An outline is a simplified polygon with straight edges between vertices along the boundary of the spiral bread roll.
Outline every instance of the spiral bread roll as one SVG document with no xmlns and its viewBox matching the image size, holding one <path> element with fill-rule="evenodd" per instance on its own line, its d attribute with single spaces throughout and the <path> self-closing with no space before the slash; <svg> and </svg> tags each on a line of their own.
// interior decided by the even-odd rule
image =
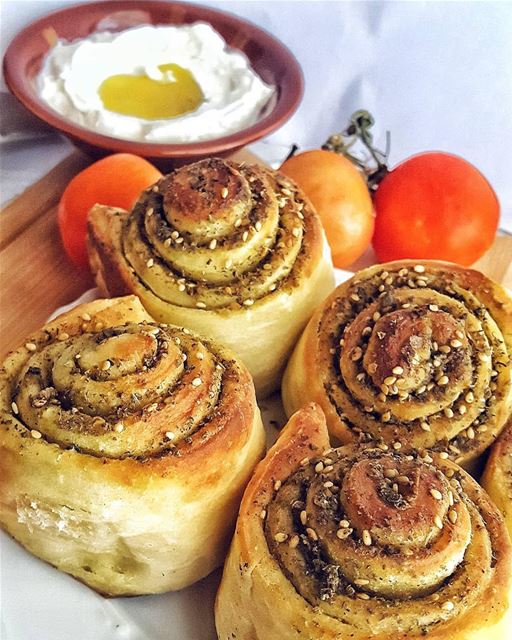
<svg viewBox="0 0 512 640">
<path fill-rule="evenodd" d="M 310 640 L 403 640 L 424 637 L 441 640 L 504 640 L 511 617 L 507 611 L 512 562 L 512 548 L 503 520 L 487 495 L 469 475 L 451 461 L 438 458 L 427 463 L 415 454 L 405 454 L 367 444 L 331 449 L 324 417 L 318 405 L 312 403 L 293 415 L 274 447 L 257 467 L 242 500 L 235 536 L 228 556 L 216 603 L 216 622 L 219 640 L 288 640 L 306 638 Z"/>
<path fill-rule="evenodd" d="M 503 515 L 510 535 L 512 539 L 512 417 L 509 426 L 503 431 L 501 435 L 493 446 L 482 478 L 482 485 L 490 495 L 492 499 Z"/>
<path fill-rule="evenodd" d="M 478 272 L 446 263 L 401 261 L 371 267 L 360 272 L 337 288 L 312 317 L 292 355 L 283 379 L 283 401 L 288 417 L 306 401 L 315 401 L 323 408 L 331 434 L 341 443 L 362 440 L 382 441 L 398 450 L 411 448 L 436 451 L 469 469 L 474 469 L 478 457 L 495 439 L 509 419 L 512 406 L 512 301 L 505 289 Z"/>
<path fill-rule="evenodd" d="M 90 261 L 100 288 L 111 296 L 134 292 L 155 319 L 188 327 L 229 347 L 240 356 L 253 376 L 258 394 L 263 396 L 277 388 L 287 357 L 313 310 L 334 287 L 333 272 L 318 217 L 304 196 L 290 180 L 268 169 L 213 158 L 183 167 L 166 176 L 141 195 L 132 212 L 97 205 L 90 211 L 88 237 Z"/>
<path fill-rule="evenodd" d="M 0 372 L 0 520 L 2 527 L 29 551 L 99 591 L 111 595 L 153 593 L 182 588 L 203 577 L 222 563 L 244 486 L 264 450 L 264 433 L 249 372 L 226 350 L 177 327 L 156 324 L 134 296 L 113 300 L 100 300 L 79 306 L 53 321 L 28 338 L 25 344 L 8 356 Z"/>
</svg>

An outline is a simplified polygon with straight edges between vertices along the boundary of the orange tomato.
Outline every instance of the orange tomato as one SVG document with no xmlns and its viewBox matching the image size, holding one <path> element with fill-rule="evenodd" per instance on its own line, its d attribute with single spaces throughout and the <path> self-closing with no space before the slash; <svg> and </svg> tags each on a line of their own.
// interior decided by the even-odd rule
<svg viewBox="0 0 512 640">
<path fill-rule="evenodd" d="M 86 229 L 88 212 L 95 203 L 126 209 L 131 208 L 143 190 L 161 178 L 163 174 L 146 160 L 134 155 L 124 153 L 108 156 L 96 162 L 75 176 L 67 186 L 61 198 L 58 208 L 58 221 L 61 238 L 66 252 L 75 265 L 83 270 L 89 268 L 86 248 Z"/>
<path fill-rule="evenodd" d="M 499 219 L 499 202 L 490 184 L 474 166 L 458 156 L 440 152 L 426 152 L 414 156 L 403 162 L 385 176 L 379 184 L 374 198 L 376 221 L 373 245 L 380 262 L 406 258 L 447 260 L 467 266 L 476 261 L 491 245 L 494 239 Z"/>
<path fill-rule="evenodd" d="M 341 268 L 349 265 L 362 255 L 370 243 L 374 228 L 374 214 L 371 197 L 363 176 L 348 159 L 333 152 L 325 150 L 313 150 L 300 153 L 285 161 L 279 170 L 294 180 L 307 196 L 320 216 L 331 251 L 334 265 Z"/>
</svg>

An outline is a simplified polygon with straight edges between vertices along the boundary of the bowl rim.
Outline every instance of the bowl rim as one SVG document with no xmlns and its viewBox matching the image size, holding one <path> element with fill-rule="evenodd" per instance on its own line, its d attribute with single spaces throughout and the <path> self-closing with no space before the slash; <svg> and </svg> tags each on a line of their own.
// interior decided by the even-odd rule
<svg viewBox="0 0 512 640">
<path fill-rule="evenodd" d="M 28 24 L 16 34 L 7 47 L 3 60 L 4 79 L 9 90 L 29 111 L 61 133 L 105 150 L 134 153 L 146 157 L 191 157 L 225 152 L 235 148 L 239 148 L 268 135 L 287 121 L 297 109 L 304 92 L 304 76 L 298 61 L 288 47 L 269 32 L 253 23 L 230 12 L 199 4 L 172 0 L 97 0 L 66 7 L 47 13 Z M 109 136 L 81 126 L 62 116 L 39 97 L 32 86 L 17 53 L 26 47 L 26 41 L 43 30 L 53 17 L 85 12 L 89 9 L 120 11 L 127 7 L 139 10 L 161 7 L 165 8 L 171 5 L 194 11 L 199 10 L 202 15 L 197 17 L 197 21 L 209 22 L 210 18 L 228 20 L 233 25 L 243 25 L 255 35 L 262 46 L 272 48 L 282 60 L 287 72 L 284 84 L 277 86 L 277 99 L 271 111 L 255 123 L 239 131 L 213 139 L 187 143 L 145 142 Z"/>
</svg>

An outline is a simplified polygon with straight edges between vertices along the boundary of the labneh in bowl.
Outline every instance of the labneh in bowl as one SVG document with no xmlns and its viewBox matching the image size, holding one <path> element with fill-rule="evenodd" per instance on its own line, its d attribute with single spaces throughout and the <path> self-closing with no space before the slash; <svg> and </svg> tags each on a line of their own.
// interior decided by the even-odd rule
<svg viewBox="0 0 512 640">
<path fill-rule="evenodd" d="M 3 63 L 5 81 L 13 95 L 36 116 L 59 131 L 90 156 L 99 157 L 116 152 L 128 152 L 147 158 L 164 169 L 210 156 L 226 156 L 267 135 L 284 124 L 297 108 L 303 94 L 303 76 L 298 62 L 289 50 L 275 38 L 263 30 L 237 16 L 207 7 L 183 2 L 135 1 L 126 0 L 88 3 L 53 12 L 29 24 L 11 42 L 6 52 Z M 44 58 L 58 38 L 70 42 L 101 31 L 117 32 L 142 25 L 180 25 L 207 22 L 224 38 L 228 47 L 243 52 L 254 70 L 263 81 L 275 87 L 274 94 L 263 110 L 257 122 L 235 133 L 197 142 L 171 143 L 158 143 L 130 140 L 104 135 L 78 125 L 56 112 L 39 96 L 36 86 L 36 79 L 41 69 Z"/>
</svg>

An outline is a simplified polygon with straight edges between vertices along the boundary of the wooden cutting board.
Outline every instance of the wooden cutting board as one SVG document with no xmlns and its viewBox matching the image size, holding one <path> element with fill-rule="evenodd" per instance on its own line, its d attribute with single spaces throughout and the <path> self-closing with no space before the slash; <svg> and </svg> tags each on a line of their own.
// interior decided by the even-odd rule
<svg viewBox="0 0 512 640">
<path fill-rule="evenodd" d="M 1 229 L 0 245 L 1 293 L 0 329 L 2 337 L 0 357 L 16 346 L 31 332 L 39 328 L 56 308 L 72 301 L 94 284 L 91 278 L 78 272 L 67 258 L 60 242 L 56 218 L 56 207 L 63 191 L 71 178 L 90 163 L 90 159 L 78 152 L 74 152 L 45 176 L 6 206 L 0 213 Z M 481 271 L 512 289 L 512 237 L 497 237 L 491 249 L 474 265 Z M 376 260 L 370 250 L 353 266 L 353 270 L 367 266 Z M 261 162 L 259 158 L 245 150 L 236 154 L 233 159 L 240 161 Z"/>
</svg>

